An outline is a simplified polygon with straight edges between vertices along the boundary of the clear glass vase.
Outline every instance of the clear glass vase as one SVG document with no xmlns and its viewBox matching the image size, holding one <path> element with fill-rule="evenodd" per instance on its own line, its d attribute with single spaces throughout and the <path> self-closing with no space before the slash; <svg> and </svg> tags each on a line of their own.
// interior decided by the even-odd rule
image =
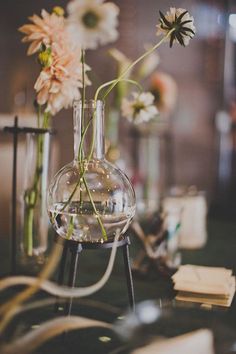
<svg viewBox="0 0 236 354">
<path fill-rule="evenodd" d="M 154 213 L 160 208 L 161 199 L 165 194 L 169 186 L 172 174 L 171 167 L 172 163 L 170 159 L 169 148 L 170 143 L 169 140 L 169 126 L 167 122 L 157 121 L 159 122 L 150 122 L 141 124 L 133 129 L 131 133 L 133 135 L 134 143 L 134 169 L 132 178 L 137 200 L 137 212 L 140 216 L 140 217 Z"/>
<path fill-rule="evenodd" d="M 75 240 L 79 242 L 101 242 L 113 240 L 118 229 L 121 235 L 125 233 L 135 213 L 135 198 L 134 191 L 126 175 L 117 167 L 106 160 L 104 154 L 104 103 L 100 101 L 89 100 L 83 104 L 81 100 L 74 103 L 74 160 L 62 168 L 53 179 L 49 187 L 47 200 L 48 210 L 51 222 L 57 233 L 64 238 Z"/>
<path fill-rule="evenodd" d="M 26 133 L 26 151 L 23 193 L 21 199 L 21 234 L 20 255 L 19 260 L 22 265 L 35 265 L 44 263 L 46 253 L 48 246 L 48 233 L 49 221 L 46 206 L 46 197 L 48 178 L 49 149 L 50 147 L 50 134 L 48 133 L 39 134 L 31 133 Z"/>
</svg>

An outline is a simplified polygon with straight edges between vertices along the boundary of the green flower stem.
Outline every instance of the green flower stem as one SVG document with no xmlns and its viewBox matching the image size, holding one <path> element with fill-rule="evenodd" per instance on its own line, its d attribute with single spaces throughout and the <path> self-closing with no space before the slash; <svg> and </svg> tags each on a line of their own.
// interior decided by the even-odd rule
<svg viewBox="0 0 236 354">
<path fill-rule="evenodd" d="M 84 131 L 84 107 L 86 94 L 85 77 L 85 51 L 86 50 L 82 49 L 81 54 L 82 72 L 82 128 Z M 78 157 L 79 161 L 82 161 L 82 149 L 79 149 L 79 155 Z M 82 133 L 83 135 L 83 130 Z"/>
<path fill-rule="evenodd" d="M 107 96 L 118 83 L 122 81 L 126 81 L 134 84 L 139 85 L 136 81 L 127 79 L 124 78 L 129 71 L 138 63 L 158 48 L 170 35 L 175 29 L 171 29 L 157 44 L 138 58 L 125 69 L 117 79 L 108 82 L 100 86 L 97 90 L 95 94 L 94 100 L 96 105 L 100 91 L 105 87 L 110 86 L 102 97 L 103 101 Z M 85 169 L 81 173 L 80 178 L 75 187 L 72 193 L 68 199 L 65 203 L 62 210 L 64 210 L 69 203 L 72 199 L 78 187 L 81 186 L 81 177 L 85 187 L 97 218 L 99 224 L 101 228 L 104 239 L 107 240 L 107 235 L 99 214 L 94 203 L 93 199 L 85 178 Z M 87 125 L 82 133 L 80 144 L 79 146 L 78 159 L 81 166 L 83 165 L 82 149 L 84 142 L 85 136 L 91 123 L 94 125 L 96 110 L 95 108 L 92 118 L 89 121 Z M 84 76 L 84 58 L 85 54 L 82 50 L 81 62 L 82 60 L 82 70 L 83 74 L 82 78 L 83 82 L 82 107 L 82 114 L 84 114 L 85 87 Z M 93 126 L 93 131 L 92 142 L 88 159 L 88 163 L 92 158 L 94 148 L 95 138 L 95 130 Z"/>
<path fill-rule="evenodd" d="M 110 86 L 104 94 L 102 99 L 104 100 L 107 96 L 118 83 L 122 81 L 126 81 L 136 85 L 140 88 L 140 86 L 136 81 L 124 78 L 131 69 L 137 64 L 154 51 L 163 43 L 165 39 L 169 37 L 170 35 L 174 30 L 174 28 L 167 33 L 167 35 L 162 38 L 156 45 L 146 52 L 127 67 L 120 76 L 116 79 L 105 83 L 98 88 L 95 94 L 94 100 L 96 105 L 100 91 L 104 88 L 108 86 Z M 106 232 L 102 223 L 99 215 L 97 211 L 90 192 L 86 182 L 85 178 L 83 177 L 84 184 L 88 194 L 99 223 L 103 233 L 103 229 Z M 92 159 L 93 149 L 94 151 L 95 135 L 95 130 L 93 127 L 93 133 L 91 146 L 90 151 L 88 158 L 88 162 Z M 95 112 L 97 111 L 94 111 L 92 119 L 93 126 L 94 125 L 95 117 Z M 82 147 L 85 135 L 85 134 L 84 133 L 80 143 Z M 91 119 L 88 124 L 88 125 L 91 123 Z M 105 238 L 104 232 L 103 234 L 104 238 Z M 86 132 L 88 128 L 88 126 L 87 125 L 87 127 Z"/>
<path fill-rule="evenodd" d="M 94 100 L 96 106 L 96 103 L 98 99 L 99 93 L 100 95 L 101 90 L 108 86 L 112 85 L 117 80 L 112 80 L 110 81 L 105 83 L 98 88 L 95 94 Z M 134 85 L 137 86 L 140 91 L 142 91 L 142 87 L 139 83 L 134 80 L 128 79 L 122 79 L 119 81 L 123 81 Z M 95 140 L 95 129 L 93 129 L 92 143 L 91 146 L 89 155 L 88 160 L 91 160 L 93 152 Z M 95 111 L 92 118 L 93 123 L 95 120 Z"/>
<path fill-rule="evenodd" d="M 114 82 L 110 87 L 105 93 L 103 96 L 103 101 L 107 96 L 118 83 L 126 76 L 129 71 L 133 69 L 133 67 L 157 49 L 171 34 L 171 33 L 175 31 L 175 28 L 172 28 L 159 42 L 139 57 L 126 68 L 118 78 L 114 80 Z"/>
<path fill-rule="evenodd" d="M 79 169 L 80 174 L 79 179 L 67 201 L 65 202 L 61 211 L 65 210 L 66 206 L 70 203 L 78 188 L 80 188 L 80 208 L 82 205 L 83 201 L 82 197 L 81 182 L 83 182 L 87 192 L 95 214 L 99 224 L 101 228 L 102 234 L 104 239 L 107 240 L 107 234 L 95 205 L 85 177 L 85 170 L 84 165 L 83 150 L 84 138 L 93 119 L 95 112 L 94 112 L 92 117 L 85 128 L 84 127 L 85 120 L 84 113 L 85 98 L 86 94 L 85 87 L 85 70 L 84 66 L 85 62 L 85 52 L 83 49 L 81 53 L 82 73 L 82 115 L 81 120 L 82 118 L 82 130 L 81 139 L 78 152 L 78 160 L 80 168 Z M 74 229 L 73 222 L 73 215 L 70 219 L 70 221 L 66 237 L 68 239 L 70 239 Z"/>
<path fill-rule="evenodd" d="M 112 85 L 113 84 L 118 80 L 115 79 L 105 83 L 98 88 L 95 94 L 94 100 L 97 101 L 98 99 L 99 94 L 101 91 L 103 89 L 108 86 Z M 136 81 L 134 80 L 121 78 L 120 82 L 121 81 L 125 81 L 124 82 L 130 83 L 137 86 L 138 87 L 141 92 L 143 88 L 142 88 L 141 84 L 140 84 Z M 103 98 L 104 100 L 104 97 Z"/>
<path fill-rule="evenodd" d="M 43 165 L 43 158 L 44 150 L 43 152 L 44 138 L 45 138 L 43 134 L 38 134 L 37 139 L 37 143 L 36 147 L 37 151 L 36 164 L 34 175 L 33 183 L 31 188 L 28 188 L 25 192 L 24 199 L 25 203 L 24 222 L 24 235 L 23 239 L 24 249 L 27 255 L 32 256 L 33 252 L 33 231 L 35 213 L 35 209 L 38 199 L 40 191 L 40 182 L 42 173 Z M 49 120 L 50 116 L 49 113 L 44 113 L 43 116 L 42 128 L 47 129 L 49 125 Z M 37 117 L 38 123 L 38 128 L 40 125 L 41 108 L 39 105 Z"/>
<path fill-rule="evenodd" d="M 93 198 L 90 191 L 86 180 L 84 176 L 83 178 L 83 182 L 85 186 L 87 192 L 92 205 L 94 210 L 94 212 L 98 221 L 99 225 L 100 225 L 103 237 L 105 240 L 106 242 L 108 238 L 107 235 L 107 234 L 99 214 L 94 203 Z"/>
<path fill-rule="evenodd" d="M 83 134 L 85 118 L 84 117 L 84 107 L 86 95 L 85 76 L 85 51 L 83 48 L 81 51 L 82 75 L 82 126 L 81 124 L 83 131 L 82 129 L 82 134 Z M 82 197 L 81 182 L 80 184 L 81 179 L 80 177 L 79 182 L 79 184 L 78 185 L 80 189 L 80 207 L 82 207 L 83 201 Z M 80 162 L 81 162 L 83 157 L 82 152 L 82 148 L 80 149 L 79 147 L 79 154 L 78 158 Z M 82 169 L 79 173 L 83 173 Z M 80 167 L 82 167 L 82 166 L 80 163 Z"/>
<path fill-rule="evenodd" d="M 71 201 L 73 197 L 76 192 L 78 187 L 81 186 L 81 179 L 84 174 L 84 171 L 83 173 L 80 177 L 75 186 L 72 192 L 67 201 L 62 204 L 64 204 L 62 209 L 60 209 L 60 212 L 64 211 L 67 206 Z M 55 217 L 55 219 L 57 215 L 56 213 Z"/>
<path fill-rule="evenodd" d="M 94 125 L 96 113 L 96 103 L 98 99 L 98 96 L 101 90 L 107 86 L 112 84 L 115 81 L 113 80 L 110 82 L 106 83 L 99 88 L 96 92 L 94 102 L 95 100 L 95 109 L 91 118 L 84 129 L 82 133 L 81 139 L 79 147 L 78 157 L 81 167 L 83 164 L 82 153 L 82 149 L 84 142 L 85 137 L 91 123 L 93 123 L 93 128 L 92 141 L 89 155 L 88 160 L 88 162 L 91 161 L 94 147 L 95 139 L 95 129 Z M 102 231 L 103 237 L 106 241 L 108 239 L 107 234 L 95 205 L 84 175 L 85 175 L 85 169 L 82 170 L 84 171 L 80 171 L 81 173 L 79 181 L 76 184 L 74 189 L 72 193 L 64 205 L 62 209 L 63 211 L 72 199 L 77 189 L 77 188 L 81 186 L 81 179 L 82 179 L 89 197 L 91 203 L 95 214 Z M 122 81 L 125 81 L 136 85 L 141 91 L 142 89 L 141 85 L 136 82 L 137 81 L 126 79 L 122 79 Z M 82 190 L 80 193 L 80 204 L 82 200 Z M 83 99 L 82 101 L 82 111 L 83 109 Z"/>
<path fill-rule="evenodd" d="M 74 220 L 73 216 L 70 216 L 70 220 L 69 225 L 66 236 L 66 239 L 70 239 L 73 233 L 74 227 L 73 222 L 73 218 Z"/>
<path fill-rule="evenodd" d="M 23 240 L 24 244 L 24 248 L 27 253 L 28 256 L 32 256 L 33 254 L 33 226 L 34 212 L 34 208 L 26 206 L 24 217 L 24 227 L 23 231 L 24 233 Z"/>
</svg>

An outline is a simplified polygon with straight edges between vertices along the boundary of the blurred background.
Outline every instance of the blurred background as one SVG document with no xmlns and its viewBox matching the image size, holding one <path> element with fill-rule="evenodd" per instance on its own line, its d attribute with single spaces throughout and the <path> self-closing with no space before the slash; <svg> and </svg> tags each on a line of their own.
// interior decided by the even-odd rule
<svg viewBox="0 0 236 354">
<path fill-rule="evenodd" d="M 216 0 L 116 0 L 115 2 L 120 8 L 119 40 L 108 47 L 102 47 L 94 51 L 88 51 L 87 62 L 92 68 L 95 74 L 93 79 L 99 84 L 116 76 L 116 63 L 107 55 L 108 48 L 115 47 L 124 53 L 129 58 L 134 59 L 142 53 L 145 45 L 156 43 L 156 25 L 159 17 L 158 10 L 166 11 L 170 6 L 187 8 L 194 17 L 197 34 L 186 49 L 176 45 L 171 49 L 166 43 L 158 51 L 160 62 L 156 70 L 168 73 L 177 84 L 177 100 L 174 108 L 168 118 L 168 134 L 164 136 L 164 154 L 158 161 L 152 160 L 153 170 L 160 169 L 157 175 L 159 194 L 168 193 L 168 189 L 173 186 L 194 186 L 206 192 L 210 213 L 218 217 L 233 217 L 236 204 L 236 94 L 235 90 L 236 80 L 235 62 L 236 48 L 236 1 Z M 22 125 L 30 125 L 34 111 L 34 92 L 33 87 L 39 72 L 38 64 L 35 58 L 26 56 L 27 46 L 21 43 L 22 35 L 16 30 L 27 22 L 27 18 L 34 13 L 39 14 L 43 7 L 50 12 L 54 5 L 65 7 L 68 1 L 38 0 L 9 0 L 0 2 L 0 126 L 13 125 L 14 115 L 18 114 Z M 0 202 L 1 218 L 0 222 L 1 234 L 9 234 L 12 161 L 12 137 L 1 131 L 0 138 L 0 181 L 1 195 Z M 57 133 L 54 139 L 54 150 L 51 163 L 55 171 L 73 159 L 73 138 L 72 109 L 58 113 L 52 120 Z M 123 142 L 119 158 L 123 160 L 122 165 L 136 183 L 139 165 L 136 146 L 140 135 L 133 133 L 130 126 L 121 117 L 121 135 L 118 140 Z M 19 190 L 24 170 L 24 147 L 20 145 L 19 176 Z"/>
</svg>

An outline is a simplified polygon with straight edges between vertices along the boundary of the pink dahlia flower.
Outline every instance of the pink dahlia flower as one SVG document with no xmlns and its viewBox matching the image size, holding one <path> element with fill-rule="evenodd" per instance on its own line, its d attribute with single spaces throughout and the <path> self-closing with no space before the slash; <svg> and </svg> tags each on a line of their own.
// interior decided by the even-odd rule
<svg viewBox="0 0 236 354">
<path fill-rule="evenodd" d="M 50 112 L 53 116 L 55 114 L 63 108 L 67 108 L 73 104 L 73 100 L 81 98 L 79 88 L 82 88 L 82 65 L 80 61 L 81 54 L 79 49 L 74 50 L 71 48 L 62 48 L 54 42 L 51 47 L 52 51 L 52 65 L 43 68 L 36 82 L 34 87 L 37 93 L 37 101 L 39 105 L 46 105 L 46 111 Z M 86 74 L 85 77 L 85 84 L 87 85 L 90 83 Z M 84 66 L 86 71 L 89 69 L 88 66 Z"/>
<path fill-rule="evenodd" d="M 63 43 L 67 35 L 65 28 L 65 21 L 63 16 L 59 16 L 54 13 L 50 14 L 44 9 L 41 12 L 41 17 L 35 14 L 29 18 L 32 24 L 27 24 L 20 27 L 18 30 L 26 35 L 22 40 L 22 42 L 31 42 L 27 52 L 28 55 L 31 55 L 39 51 L 42 44 L 48 46 L 55 42 L 59 43 Z"/>
</svg>

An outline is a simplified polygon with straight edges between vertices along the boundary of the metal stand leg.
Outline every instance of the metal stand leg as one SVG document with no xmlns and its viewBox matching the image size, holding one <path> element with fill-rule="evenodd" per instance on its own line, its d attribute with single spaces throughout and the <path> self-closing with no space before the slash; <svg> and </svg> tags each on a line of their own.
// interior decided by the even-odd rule
<svg viewBox="0 0 236 354">
<path fill-rule="evenodd" d="M 131 309 L 135 310 L 134 290 L 131 268 L 130 264 L 129 251 L 129 246 L 130 242 L 128 238 L 127 239 L 127 245 L 126 243 L 123 247 L 123 254 L 125 270 L 126 278 L 127 285 L 128 291 L 129 302 Z"/>
<path fill-rule="evenodd" d="M 105 243 L 101 244 L 85 243 L 77 243 L 71 240 L 67 240 L 67 241 L 64 245 L 62 257 L 60 264 L 60 268 L 58 278 L 58 284 L 62 285 L 64 281 L 64 276 L 66 261 L 68 254 L 68 248 L 70 251 L 71 256 L 70 261 L 70 265 L 68 279 L 68 286 L 74 289 L 78 270 L 78 264 L 79 254 L 82 250 L 86 250 L 107 249 L 112 248 L 114 242 Z M 122 247 L 124 264 L 126 280 L 128 292 L 129 306 L 130 304 L 131 309 L 135 310 L 134 289 L 130 263 L 129 252 L 130 239 L 126 237 L 119 241 L 118 242 L 118 247 Z M 72 311 L 73 296 L 68 301 L 65 307 L 65 315 L 70 315 Z"/>
<path fill-rule="evenodd" d="M 62 285 L 64 281 L 64 277 L 65 271 L 66 261 L 68 248 L 68 244 L 66 242 L 63 246 L 63 252 L 61 258 L 59 269 L 58 278 L 58 285 Z"/>
<path fill-rule="evenodd" d="M 17 205 L 16 206 L 17 200 L 17 157 L 18 135 L 18 117 L 16 116 L 14 120 L 14 124 L 13 143 L 13 168 L 12 189 L 12 228 L 11 233 L 12 231 L 11 248 L 11 274 L 14 275 L 16 274 L 16 262 L 17 244 L 16 233 L 17 233 L 16 229 L 17 221 L 16 213 Z"/>
<path fill-rule="evenodd" d="M 82 250 L 82 247 L 79 243 L 76 248 L 70 249 L 71 253 L 71 259 L 69 273 L 68 286 L 72 288 L 74 288 L 75 287 L 77 271 L 78 269 L 78 262 L 79 254 Z M 69 315 L 71 314 L 73 299 L 71 297 L 67 305 L 66 311 L 67 315 Z"/>
<path fill-rule="evenodd" d="M 61 259 L 59 267 L 58 280 L 58 285 L 62 285 L 64 281 L 65 270 L 67 255 L 68 248 L 68 244 L 66 243 L 62 246 L 63 248 L 63 250 Z M 59 300 L 58 298 L 55 304 L 55 312 L 59 312 L 58 311 L 60 305 Z"/>
</svg>

